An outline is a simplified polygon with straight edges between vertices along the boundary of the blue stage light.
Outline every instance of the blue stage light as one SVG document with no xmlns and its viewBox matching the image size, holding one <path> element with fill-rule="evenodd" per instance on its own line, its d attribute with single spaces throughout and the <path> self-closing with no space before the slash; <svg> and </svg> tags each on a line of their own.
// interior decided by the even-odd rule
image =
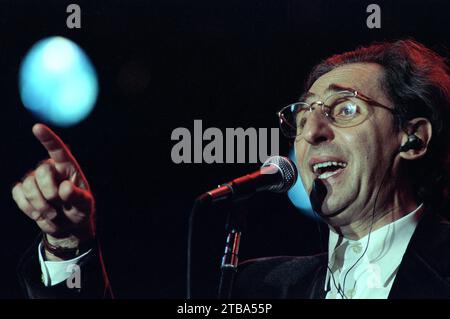
<svg viewBox="0 0 450 319">
<path fill-rule="evenodd" d="M 26 55 L 20 68 L 19 83 L 20 96 L 25 107 L 41 120 L 54 125 L 65 127 L 77 124 L 88 116 L 94 107 L 98 93 L 98 83 L 95 70 L 87 56 L 79 46 L 70 40 L 62 37 L 50 37 L 37 42 Z"/>
</svg>

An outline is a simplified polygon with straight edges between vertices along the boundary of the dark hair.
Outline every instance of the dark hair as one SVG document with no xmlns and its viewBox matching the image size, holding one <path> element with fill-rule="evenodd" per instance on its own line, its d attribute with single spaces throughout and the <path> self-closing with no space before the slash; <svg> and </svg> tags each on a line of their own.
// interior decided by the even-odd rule
<svg viewBox="0 0 450 319">
<path fill-rule="evenodd" d="M 419 160 L 409 161 L 407 169 L 411 172 L 413 185 L 417 196 L 428 205 L 438 209 L 443 209 L 444 200 L 448 199 L 448 190 L 449 180 L 447 168 L 448 168 L 449 137 L 450 77 L 448 71 L 448 67 L 444 58 L 416 41 L 408 39 L 391 42 L 377 43 L 348 52 L 332 56 L 314 67 L 307 81 L 306 86 L 308 90 L 319 77 L 340 66 L 351 63 L 375 63 L 381 65 L 384 70 L 380 85 L 394 104 L 397 115 L 394 119 L 398 129 L 404 129 L 408 121 L 417 117 L 425 117 L 432 123 L 432 136 L 426 155 Z"/>
</svg>

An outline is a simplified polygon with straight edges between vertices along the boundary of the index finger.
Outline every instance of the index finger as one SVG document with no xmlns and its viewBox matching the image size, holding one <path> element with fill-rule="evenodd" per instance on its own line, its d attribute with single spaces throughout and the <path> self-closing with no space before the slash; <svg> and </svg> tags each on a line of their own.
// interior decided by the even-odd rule
<svg viewBox="0 0 450 319">
<path fill-rule="evenodd" d="M 47 151 L 51 159 L 52 159 L 57 163 L 66 163 L 68 162 L 75 163 L 75 160 L 72 155 L 68 148 L 57 134 L 53 132 L 50 128 L 45 125 L 41 124 L 35 124 L 32 129 L 32 131 L 35 136 L 41 143 Z"/>
</svg>

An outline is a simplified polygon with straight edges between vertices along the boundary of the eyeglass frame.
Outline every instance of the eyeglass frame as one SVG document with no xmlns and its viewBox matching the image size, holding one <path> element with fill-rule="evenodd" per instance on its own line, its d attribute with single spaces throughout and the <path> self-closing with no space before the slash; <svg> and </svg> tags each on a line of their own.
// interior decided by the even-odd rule
<svg viewBox="0 0 450 319">
<path fill-rule="evenodd" d="M 359 125 L 363 123 L 368 117 L 361 122 L 357 124 L 349 126 L 340 126 L 335 124 L 331 119 L 329 113 L 324 110 L 324 106 L 325 107 L 331 108 L 322 101 L 318 100 L 311 103 L 309 103 L 302 101 L 292 103 L 284 107 L 279 111 L 277 113 L 280 128 L 284 136 L 288 138 L 296 138 L 302 134 L 295 134 L 295 136 L 287 136 L 281 126 L 282 121 L 288 123 L 285 118 L 282 114 L 282 112 L 296 104 L 300 104 L 305 105 L 309 108 L 309 112 L 312 112 L 315 108 L 312 106 L 315 104 L 319 105 L 322 113 L 329 121 L 333 125 L 337 127 L 350 127 Z M 387 106 L 363 94 L 358 91 L 353 89 L 345 90 L 338 91 L 331 95 L 326 98 L 325 101 L 335 95 L 346 93 L 350 93 L 351 97 L 358 98 L 365 102 L 371 106 L 377 106 L 387 110 L 395 116 L 399 115 L 398 111 Z M 291 125 L 287 124 L 297 131 L 297 124 L 294 128 Z"/>
</svg>

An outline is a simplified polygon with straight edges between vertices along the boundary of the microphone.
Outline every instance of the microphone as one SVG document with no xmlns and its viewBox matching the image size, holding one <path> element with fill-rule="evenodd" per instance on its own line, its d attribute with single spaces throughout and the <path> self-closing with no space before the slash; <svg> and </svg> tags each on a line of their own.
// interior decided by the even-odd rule
<svg viewBox="0 0 450 319">
<path fill-rule="evenodd" d="M 270 191 L 278 193 L 286 192 L 295 184 L 298 175 L 296 167 L 288 158 L 280 156 L 272 156 L 264 162 L 260 169 L 254 172 L 235 179 L 203 194 L 196 199 L 199 201 L 204 201 L 215 202 L 223 200 L 230 199 L 235 202 L 246 199 L 253 195 L 254 193 L 262 191 Z"/>
</svg>

